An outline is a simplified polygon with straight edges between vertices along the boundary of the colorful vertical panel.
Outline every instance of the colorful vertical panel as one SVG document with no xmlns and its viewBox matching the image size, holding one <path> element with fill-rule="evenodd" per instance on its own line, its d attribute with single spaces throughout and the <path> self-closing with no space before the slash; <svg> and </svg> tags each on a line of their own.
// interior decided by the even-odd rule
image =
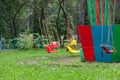
<svg viewBox="0 0 120 80">
<path fill-rule="evenodd" d="M 85 61 L 84 56 L 84 54 L 82 48 L 81 48 L 80 52 L 80 56 L 81 62 L 84 62 Z"/>
<path fill-rule="evenodd" d="M 93 43 L 92 37 L 91 28 L 90 26 L 78 26 L 78 31 L 80 38 L 81 43 L 84 54 L 85 61 L 94 62 L 95 60 L 94 52 Z"/>
<path fill-rule="evenodd" d="M 89 16 L 88 14 L 90 21 L 90 25 L 96 25 L 96 15 L 95 17 L 96 13 L 95 8 L 96 10 L 95 5 L 95 0 L 87 0 L 88 8 L 88 12 Z"/>
<path fill-rule="evenodd" d="M 92 26 L 92 33 L 94 48 L 95 58 L 97 62 L 112 62 L 112 58 L 111 54 L 108 54 L 104 53 L 104 52 L 100 46 L 102 44 L 107 44 L 108 34 L 108 28 L 110 27 L 106 26 L 102 27 L 103 26 L 96 27 L 98 26 Z M 112 43 L 111 40 L 112 42 L 112 38 L 110 35 L 110 44 Z M 102 32 L 103 29 L 103 34 Z"/>
<path fill-rule="evenodd" d="M 91 26 L 96 25 L 107 25 L 108 26 L 114 24 L 115 18 L 115 12 L 116 4 L 116 0 L 87 0 L 88 6 L 88 12 L 90 23 L 90 25 L 93 25 Z"/>
<path fill-rule="evenodd" d="M 112 59 L 114 62 L 119 61 L 120 61 L 120 33 L 119 35 L 120 29 L 120 23 L 119 25 L 115 25 L 114 28 L 113 41 L 114 39 L 113 43 L 114 41 L 114 46 L 116 50 L 116 52 L 112 54 Z"/>
<path fill-rule="evenodd" d="M 96 25 L 100 25 L 100 0 L 96 0 Z"/>
<path fill-rule="evenodd" d="M 105 4 L 104 0 L 100 1 L 102 2 L 102 8 L 101 6 L 102 10 L 102 22 L 101 20 L 102 24 L 103 26 L 104 24 L 104 14 L 105 10 L 104 12 L 105 8 L 104 10 Z"/>
<path fill-rule="evenodd" d="M 113 9 L 113 24 L 115 24 L 115 18 L 116 6 L 116 0 L 112 0 L 112 6 L 114 6 Z"/>
</svg>

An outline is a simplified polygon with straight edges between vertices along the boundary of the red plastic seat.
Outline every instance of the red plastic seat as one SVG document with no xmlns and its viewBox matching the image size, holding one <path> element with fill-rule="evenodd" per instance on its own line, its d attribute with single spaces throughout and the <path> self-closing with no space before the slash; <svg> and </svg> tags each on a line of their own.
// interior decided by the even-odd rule
<svg viewBox="0 0 120 80">
<path fill-rule="evenodd" d="M 115 52 L 115 49 L 111 46 L 106 44 L 102 44 L 100 45 L 102 49 L 103 49 L 106 54 L 109 54 Z"/>
<path fill-rule="evenodd" d="M 103 49 L 105 53 L 109 54 L 115 52 L 115 50 L 114 49 L 110 49 L 110 50 L 103 46 L 102 49 Z"/>
<path fill-rule="evenodd" d="M 58 48 L 58 43 L 57 42 L 53 42 L 49 45 L 53 48 Z"/>
<path fill-rule="evenodd" d="M 53 53 L 57 52 L 57 51 L 53 49 L 50 45 L 47 45 L 46 47 L 46 51 L 49 53 Z"/>
</svg>

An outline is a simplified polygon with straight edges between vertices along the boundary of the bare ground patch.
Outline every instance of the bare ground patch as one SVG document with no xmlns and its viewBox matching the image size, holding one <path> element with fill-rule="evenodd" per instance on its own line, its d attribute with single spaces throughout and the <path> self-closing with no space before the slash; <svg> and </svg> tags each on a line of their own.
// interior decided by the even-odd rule
<svg viewBox="0 0 120 80">
<path fill-rule="evenodd" d="M 54 60 L 54 61 L 51 62 L 55 64 L 61 63 L 60 64 L 70 65 L 76 63 L 78 63 L 80 61 L 80 57 L 62 57 L 64 58 L 59 58 Z"/>
<path fill-rule="evenodd" d="M 74 64 L 76 64 L 80 62 L 80 57 L 76 56 L 71 56 L 67 57 L 69 56 L 65 57 L 53 57 L 47 56 L 44 56 L 40 57 L 29 58 L 21 60 L 20 59 L 17 63 L 18 65 L 22 65 L 26 64 L 30 65 L 34 65 L 41 66 L 39 65 L 44 66 L 54 66 L 52 67 L 61 66 L 70 66 Z"/>
</svg>

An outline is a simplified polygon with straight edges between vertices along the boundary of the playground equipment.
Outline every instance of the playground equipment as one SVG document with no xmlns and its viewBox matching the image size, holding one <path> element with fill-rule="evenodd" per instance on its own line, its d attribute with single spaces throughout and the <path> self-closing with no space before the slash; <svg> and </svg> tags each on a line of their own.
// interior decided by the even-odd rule
<svg viewBox="0 0 120 80">
<path fill-rule="evenodd" d="M 111 53 L 115 52 L 115 50 L 112 46 L 104 44 L 103 44 L 99 46 L 101 46 L 101 47 L 104 51 L 104 52 L 108 54 Z"/>
<path fill-rule="evenodd" d="M 85 61 L 84 56 L 84 54 L 82 48 L 80 50 L 80 57 L 82 62 L 84 62 Z"/>
<path fill-rule="evenodd" d="M 79 50 L 75 50 L 70 46 L 76 46 L 77 45 L 77 41 L 75 40 L 74 40 L 67 46 L 66 47 L 69 52 L 69 53 L 74 54 L 75 53 L 79 53 L 81 51 Z"/>
<path fill-rule="evenodd" d="M 47 52 L 50 53 L 54 53 L 58 51 L 53 48 L 58 48 L 58 43 L 57 42 L 53 42 L 49 45 L 45 45 L 47 46 L 45 47 Z"/>
<path fill-rule="evenodd" d="M 78 26 L 78 31 L 81 43 L 84 56 L 85 61 L 92 62 L 96 61 L 99 62 L 113 62 L 120 61 L 120 50 L 119 52 L 120 47 L 119 45 L 120 41 L 120 37 L 118 29 L 119 31 L 120 29 L 120 25 L 115 25 L 115 12 L 116 4 L 116 0 L 87 0 L 88 4 L 88 13 L 90 21 L 90 26 L 85 25 L 83 26 Z"/>
<path fill-rule="evenodd" d="M 79 51 L 81 50 L 75 50 L 73 49 L 69 46 L 67 46 L 68 51 L 72 54 L 77 53 L 81 52 Z"/>
<path fill-rule="evenodd" d="M 53 42 L 49 45 L 53 48 L 58 48 L 58 43 L 57 42 Z"/>
<path fill-rule="evenodd" d="M 57 51 L 53 49 L 50 45 L 47 45 L 46 47 L 46 51 L 49 53 L 53 53 L 57 52 Z"/>
</svg>

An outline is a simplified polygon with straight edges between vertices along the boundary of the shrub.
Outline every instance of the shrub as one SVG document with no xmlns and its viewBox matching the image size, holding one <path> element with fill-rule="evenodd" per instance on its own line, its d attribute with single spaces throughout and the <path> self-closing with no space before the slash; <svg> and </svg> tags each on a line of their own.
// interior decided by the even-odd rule
<svg viewBox="0 0 120 80">
<path fill-rule="evenodd" d="M 35 33 L 34 36 L 34 47 L 39 48 L 43 48 L 48 42 L 46 41 L 48 41 L 46 37 L 42 35 L 40 35 L 37 33 Z"/>
<path fill-rule="evenodd" d="M 19 35 L 17 43 L 17 47 L 20 49 L 31 49 L 33 46 L 33 34 L 27 34 L 26 32 L 24 33 Z"/>
<path fill-rule="evenodd" d="M 16 42 L 17 42 L 17 38 L 10 39 L 6 39 L 2 38 L 1 41 L 2 39 L 2 49 L 17 49 Z"/>
</svg>

